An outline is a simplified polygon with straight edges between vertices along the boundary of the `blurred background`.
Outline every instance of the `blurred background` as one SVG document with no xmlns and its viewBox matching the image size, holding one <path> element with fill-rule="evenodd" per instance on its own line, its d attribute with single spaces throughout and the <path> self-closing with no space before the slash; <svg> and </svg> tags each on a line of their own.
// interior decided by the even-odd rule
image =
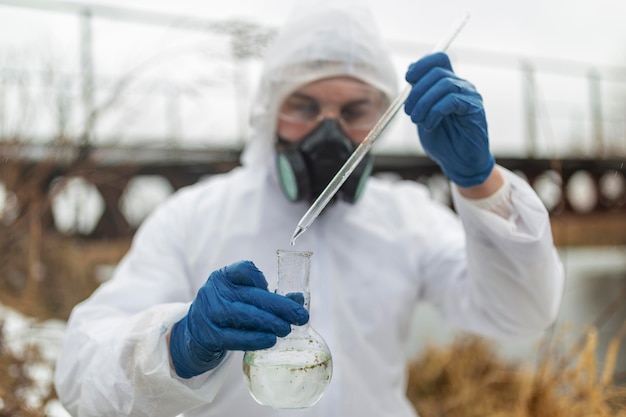
<svg viewBox="0 0 626 417">
<path fill-rule="evenodd" d="M 180 187 L 237 166 L 239 154 L 248 137 L 248 110 L 254 94 L 264 51 L 296 2 L 285 0 L 176 1 L 154 0 L 119 1 L 0 0 L 0 280 L 1 368 L 6 377 L 0 384 L 0 415 L 66 415 L 50 387 L 54 358 L 70 308 L 104 282 L 128 247 L 135 230 L 152 209 Z M 550 211 L 553 231 L 567 274 L 566 294 L 556 326 L 536 340 L 490 341 L 505 361 L 535 362 L 541 354 L 539 346 L 567 329 L 566 346 L 597 330 L 597 369 L 609 366 L 613 382 L 626 384 L 626 348 L 617 344 L 617 353 L 606 356 L 612 341 L 622 339 L 626 317 L 626 75 L 626 3 L 621 0 L 534 0 L 510 3 L 493 0 L 444 0 L 436 2 L 397 0 L 369 0 L 397 68 L 400 87 L 407 66 L 428 52 L 467 11 L 472 19 L 448 51 L 457 74 L 475 84 L 485 101 L 492 148 L 499 163 L 528 179 Z M 376 175 L 424 182 L 436 198 L 449 203 L 449 189 L 436 166 L 423 155 L 412 123 L 400 113 L 376 147 Z M 416 359 L 431 345 L 448 345 L 459 335 L 426 307 L 416 309 L 407 355 Z"/>
</svg>

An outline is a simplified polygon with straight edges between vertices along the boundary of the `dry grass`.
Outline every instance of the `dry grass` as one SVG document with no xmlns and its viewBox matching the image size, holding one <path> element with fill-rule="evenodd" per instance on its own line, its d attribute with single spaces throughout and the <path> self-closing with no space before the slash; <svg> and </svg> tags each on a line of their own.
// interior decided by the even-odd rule
<svg viewBox="0 0 626 417">
<path fill-rule="evenodd" d="M 610 343 L 602 370 L 596 358 L 597 336 L 595 329 L 588 330 L 583 340 L 569 348 L 565 348 L 564 337 L 559 337 L 554 341 L 545 341 L 537 366 L 531 367 L 503 360 L 486 340 L 473 336 L 460 336 L 449 346 L 441 348 L 430 347 L 410 365 L 407 396 L 422 417 L 626 417 L 626 387 L 615 384 L 612 377 L 621 341 L 626 331 L 626 324 Z"/>
<path fill-rule="evenodd" d="M 48 234 L 41 240 L 38 261 L 34 268 L 25 254 L 31 244 L 28 234 L 16 235 L 9 242 L 2 237 L 7 235 L 0 225 L 0 242 L 6 250 L 0 256 L 0 303 L 19 311 L 27 316 L 43 320 L 52 318 L 67 319 L 73 307 L 92 293 L 99 284 L 96 275 L 96 266 L 115 264 L 129 247 L 129 240 L 102 242 L 95 242 L 54 234 Z M 29 272 L 36 268 L 36 275 Z"/>
<path fill-rule="evenodd" d="M 45 417 L 44 406 L 50 400 L 57 397 L 51 384 L 46 387 L 40 387 L 31 374 L 30 367 L 44 362 L 37 347 L 32 345 L 26 346 L 26 350 L 19 352 L 13 351 L 4 340 L 4 323 L 0 321 L 0 372 L 1 376 L 0 381 L 0 417 Z M 34 404 L 30 392 L 42 390 L 48 392 Z"/>
</svg>

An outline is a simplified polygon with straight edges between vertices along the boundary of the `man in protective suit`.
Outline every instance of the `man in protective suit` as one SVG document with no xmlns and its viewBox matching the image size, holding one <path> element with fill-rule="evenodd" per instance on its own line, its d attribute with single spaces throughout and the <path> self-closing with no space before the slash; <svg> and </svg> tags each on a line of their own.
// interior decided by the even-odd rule
<svg viewBox="0 0 626 417">
<path fill-rule="evenodd" d="M 536 336 L 555 320 L 563 287 L 563 271 L 552 240 L 548 213 L 528 183 L 496 164 L 489 147 L 487 125 L 480 95 L 470 83 L 458 77 L 443 52 L 426 56 L 410 66 L 405 78 L 413 87 L 404 109 L 416 125 L 423 148 L 450 179 L 457 213 L 431 199 L 426 188 L 413 181 L 391 182 L 369 176 L 371 162 L 367 157 L 308 231 L 298 238 L 295 249 L 315 252 L 309 283 L 313 301 L 308 312 L 294 300 L 273 293 L 276 277 L 276 250 L 286 247 L 300 218 L 396 95 L 399 83 L 368 10 L 361 3 L 307 6 L 301 3 L 268 52 L 252 111 L 253 135 L 242 156 L 242 166 L 179 191 L 142 223 L 130 250 L 109 280 L 73 310 L 57 365 L 55 383 L 61 402 L 75 416 L 302 416 L 416 416 L 405 396 L 406 345 L 412 313 L 417 303 L 429 303 L 453 327 L 492 337 Z M 242 351 L 266 348 L 290 331 L 290 325 L 307 323 L 310 313 L 311 325 L 326 339 L 333 356 L 333 378 L 326 394 L 315 406 L 300 411 L 278 410 L 258 405 L 247 392 L 242 375 Z"/>
</svg>

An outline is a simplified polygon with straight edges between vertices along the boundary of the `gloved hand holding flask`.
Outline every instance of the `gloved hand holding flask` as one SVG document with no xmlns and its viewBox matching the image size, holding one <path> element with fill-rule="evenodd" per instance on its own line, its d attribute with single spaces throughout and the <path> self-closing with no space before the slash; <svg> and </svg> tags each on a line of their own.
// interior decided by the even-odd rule
<svg viewBox="0 0 626 417">
<path fill-rule="evenodd" d="M 460 187 L 470 187 L 481 184 L 487 179 L 495 164 L 494 158 L 489 148 L 488 130 L 482 98 L 471 83 L 458 77 L 453 71 L 448 56 L 444 53 L 439 52 L 427 56 L 412 64 L 407 71 L 405 78 L 413 87 L 405 103 L 405 111 L 417 126 L 419 137 L 425 152 L 438 164 L 449 179 Z"/>
<path fill-rule="evenodd" d="M 173 326 L 170 337 L 170 355 L 177 374 L 184 378 L 190 378 L 212 369 L 219 365 L 228 350 L 237 350 L 248 351 L 268 348 L 276 344 L 276 337 L 285 337 L 291 330 L 291 324 L 302 325 L 309 321 L 308 311 L 300 304 L 296 294 L 290 297 L 268 292 L 268 285 L 263 274 L 249 261 L 242 261 L 213 272 L 198 292 L 186 316 Z"/>
</svg>

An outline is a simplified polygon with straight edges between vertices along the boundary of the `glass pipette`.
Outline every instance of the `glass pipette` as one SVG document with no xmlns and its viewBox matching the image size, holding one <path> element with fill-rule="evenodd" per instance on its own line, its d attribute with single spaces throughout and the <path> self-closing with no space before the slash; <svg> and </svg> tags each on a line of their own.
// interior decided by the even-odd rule
<svg viewBox="0 0 626 417">
<path fill-rule="evenodd" d="M 407 85 L 394 100 L 365 138 L 355 150 L 346 162 L 329 183 L 323 191 L 300 220 L 291 239 L 290 244 L 294 245 L 297 238 L 308 229 L 321 212 L 326 206 L 356 167 L 370 150 L 381 133 L 389 124 L 397 112 L 403 105 L 411 90 L 412 85 Z M 449 34 L 438 43 L 432 52 L 445 52 L 463 28 L 471 16 L 467 12 L 452 28 Z"/>
</svg>

